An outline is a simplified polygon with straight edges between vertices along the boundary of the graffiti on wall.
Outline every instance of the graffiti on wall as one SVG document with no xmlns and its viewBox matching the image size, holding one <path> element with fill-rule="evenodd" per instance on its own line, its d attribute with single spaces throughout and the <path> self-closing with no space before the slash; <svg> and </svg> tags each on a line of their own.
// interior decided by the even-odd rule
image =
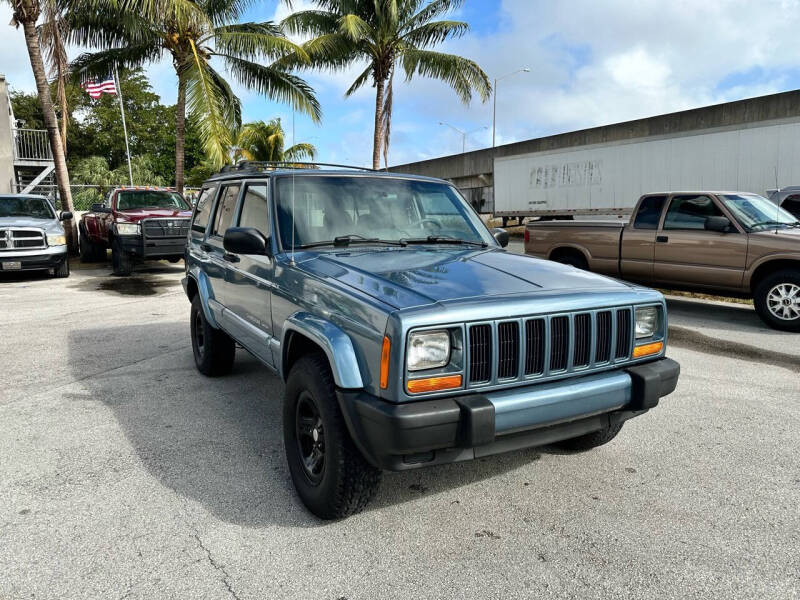
<svg viewBox="0 0 800 600">
<path fill-rule="evenodd" d="M 530 171 L 529 185 L 533 188 L 544 189 L 568 187 L 587 187 L 602 184 L 602 160 L 584 160 L 581 161 L 533 167 Z"/>
</svg>

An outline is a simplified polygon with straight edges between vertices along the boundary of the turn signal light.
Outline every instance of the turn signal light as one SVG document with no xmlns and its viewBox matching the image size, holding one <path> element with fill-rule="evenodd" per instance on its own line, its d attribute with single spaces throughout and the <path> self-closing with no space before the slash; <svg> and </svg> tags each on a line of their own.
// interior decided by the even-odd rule
<svg viewBox="0 0 800 600">
<path fill-rule="evenodd" d="M 389 336 L 384 336 L 381 354 L 380 373 L 380 389 L 387 389 L 389 376 L 389 363 L 391 342 Z"/>
<path fill-rule="evenodd" d="M 659 341 L 659 342 L 650 343 L 634 347 L 633 358 L 638 358 L 655 354 L 661 352 L 664 346 L 663 342 Z"/>
<path fill-rule="evenodd" d="M 438 391 L 457 388 L 462 385 L 462 375 L 456 375 L 442 376 L 411 380 L 407 384 L 408 391 L 411 393 L 420 393 Z"/>
</svg>

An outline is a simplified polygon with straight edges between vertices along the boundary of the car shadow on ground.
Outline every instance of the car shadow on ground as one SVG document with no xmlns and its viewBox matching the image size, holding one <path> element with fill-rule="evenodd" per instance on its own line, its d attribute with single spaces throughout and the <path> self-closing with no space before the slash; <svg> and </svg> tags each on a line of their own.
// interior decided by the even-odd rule
<svg viewBox="0 0 800 600">
<path fill-rule="evenodd" d="M 747 333 L 786 335 L 786 333 L 772 329 L 760 319 L 752 305 L 733 303 L 716 302 L 712 303 L 687 298 L 667 297 L 668 314 L 673 318 L 677 317 L 684 321 L 705 325 L 709 327 L 717 327 L 732 331 L 739 331 Z"/>
<path fill-rule="evenodd" d="M 270 372 L 244 350 L 239 349 L 233 374 L 216 379 L 202 376 L 195 370 L 186 323 L 172 322 L 149 325 L 83 329 L 69 333 L 69 364 L 84 391 L 71 395 L 72 401 L 97 402 L 111 409 L 123 433 L 145 470 L 163 485 L 227 522 L 257 528 L 273 523 L 285 526 L 313 527 L 327 524 L 307 512 L 294 492 L 284 455 L 281 416 L 283 385 L 279 377 Z M 528 464 L 540 456 L 533 450 L 503 456 L 400 473 L 386 473 L 380 492 L 367 511 L 408 502 L 487 479 Z"/>
</svg>

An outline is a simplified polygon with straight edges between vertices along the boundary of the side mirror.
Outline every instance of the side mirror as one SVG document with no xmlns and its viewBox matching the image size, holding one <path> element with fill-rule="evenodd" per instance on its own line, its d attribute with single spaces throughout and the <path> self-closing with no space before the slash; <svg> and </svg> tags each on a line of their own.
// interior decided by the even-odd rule
<svg viewBox="0 0 800 600">
<path fill-rule="evenodd" d="M 91 206 L 91 212 L 102 213 L 109 213 L 111 212 L 104 204 L 100 203 L 93 203 Z"/>
<path fill-rule="evenodd" d="M 505 229 L 501 228 L 495 228 L 491 230 L 495 240 L 504 248 L 508 246 L 509 240 L 509 234 Z"/>
<path fill-rule="evenodd" d="M 271 252 L 269 246 L 269 241 L 258 229 L 247 227 L 231 227 L 226 230 L 223 240 L 223 246 L 226 251 L 234 254 L 271 256 Z"/>
<path fill-rule="evenodd" d="M 712 231 L 724 233 L 730 231 L 731 223 L 729 219 L 723 216 L 712 216 L 706 218 L 705 225 L 705 230 Z"/>
<path fill-rule="evenodd" d="M 60 213 L 59 218 L 60 221 L 64 221 L 69 220 L 73 218 L 73 216 L 72 212 L 68 211 L 64 211 Z"/>
</svg>

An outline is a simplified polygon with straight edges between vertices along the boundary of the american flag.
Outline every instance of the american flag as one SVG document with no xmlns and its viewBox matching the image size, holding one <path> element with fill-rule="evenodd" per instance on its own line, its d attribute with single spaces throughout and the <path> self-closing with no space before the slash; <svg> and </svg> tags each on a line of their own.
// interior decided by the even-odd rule
<svg viewBox="0 0 800 600">
<path fill-rule="evenodd" d="M 116 86 L 114 78 L 112 74 L 108 73 L 105 77 L 101 79 L 93 77 L 85 77 L 82 82 L 81 87 L 85 89 L 92 98 L 96 99 L 100 97 L 104 92 L 113 95 L 117 95 Z"/>
</svg>

